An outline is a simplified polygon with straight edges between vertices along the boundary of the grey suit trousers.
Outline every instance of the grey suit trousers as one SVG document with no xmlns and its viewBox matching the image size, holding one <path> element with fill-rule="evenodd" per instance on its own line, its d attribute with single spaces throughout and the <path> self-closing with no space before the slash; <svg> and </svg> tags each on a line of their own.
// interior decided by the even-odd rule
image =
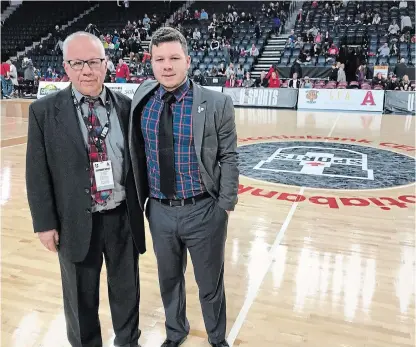
<svg viewBox="0 0 416 347">
<path fill-rule="evenodd" d="M 146 209 L 146 215 L 148 219 L 158 266 L 159 282 L 162 300 L 165 309 L 167 338 L 173 341 L 178 341 L 189 334 L 189 323 L 186 316 L 186 303 L 185 280 L 184 275 L 187 263 L 187 249 L 190 254 L 194 268 L 195 277 L 199 290 L 199 297 L 206 329 L 209 339 L 213 344 L 225 340 L 226 326 L 226 302 L 224 286 L 224 252 L 227 233 L 228 215 L 226 211 L 220 207 L 213 198 L 208 197 L 192 204 L 178 207 L 170 207 L 154 199 L 149 199 Z"/>
</svg>

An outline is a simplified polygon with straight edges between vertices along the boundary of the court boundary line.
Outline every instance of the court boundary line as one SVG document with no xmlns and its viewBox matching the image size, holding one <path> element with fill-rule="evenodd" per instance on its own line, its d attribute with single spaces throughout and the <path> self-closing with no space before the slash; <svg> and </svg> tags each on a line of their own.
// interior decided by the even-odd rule
<svg viewBox="0 0 416 347">
<path fill-rule="evenodd" d="M 267 264 L 262 267 L 263 271 L 256 284 L 251 287 L 251 292 L 245 299 L 242 307 L 228 335 L 227 341 L 231 347 L 233 347 L 236 339 L 240 332 L 252 305 L 257 297 L 259 291 L 266 275 L 269 271 L 281 242 L 296 210 L 299 202 L 295 201 L 292 205 L 278 233 L 277 234 L 272 246 L 267 253 Z M 341 115 L 339 113 L 327 137 L 331 136 Z M 297 194 L 302 196 L 307 187 L 302 186 Z"/>
</svg>

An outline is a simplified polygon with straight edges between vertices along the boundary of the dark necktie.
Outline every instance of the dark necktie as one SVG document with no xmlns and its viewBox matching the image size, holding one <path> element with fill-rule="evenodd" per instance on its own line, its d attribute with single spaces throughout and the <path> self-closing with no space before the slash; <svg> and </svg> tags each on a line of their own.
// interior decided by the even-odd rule
<svg viewBox="0 0 416 347">
<path fill-rule="evenodd" d="M 164 104 L 160 118 L 159 129 L 159 154 L 160 176 L 160 190 L 166 198 L 173 199 L 175 194 L 175 176 L 174 153 L 173 128 L 173 115 L 171 109 L 171 104 L 176 100 L 172 93 L 167 92 L 163 97 Z"/>
<path fill-rule="evenodd" d="M 101 143 L 102 149 L 102 154 L 99 153 L 98 149 L 93 141 L 92 142 L 91 136 L 88 136 L 89 157 L 90 161 L 90 170 L 91 190 L 91 194 L 93 199 L 95 203 L 99 204 L 103 204 L 107 201 L 111 194 L 112 190 L 97 191 L 97 189 L 94 172 L 93 163 L 98 162 L 104 161 L 108 160 L 107 150 L 105 141 Z M 99 105 L 99 99 L 94 99 L 84 98 L 84 102 L 88 103 L 88 114 L 90 125 L 88 128 L 89 135 L 92 131 L 92 135 L 96 138 L 101 134 L 102 128 L 97 114 L 96 113 L 96 106 Z"/>
</svg>

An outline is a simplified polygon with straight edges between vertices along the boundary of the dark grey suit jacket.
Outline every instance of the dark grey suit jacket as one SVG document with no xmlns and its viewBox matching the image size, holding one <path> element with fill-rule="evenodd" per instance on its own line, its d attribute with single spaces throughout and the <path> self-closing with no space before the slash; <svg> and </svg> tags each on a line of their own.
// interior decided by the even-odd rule
<svg viewBox="0 0 416 347">
<path fill-rule="evenodd" d="M 192 108 L 194 143 L 203 182 L 209 194 L 217 200 L 219 206 L 225 210 L 233 211 L 237 202 L 237 198 L 239 179 L 237 148 L 237 138 L 234 107 L 230 97 L 218 92 L 201 87 L 193 82 L 193 104 Z M 159 87 L 159 83 L 154 80 L 147 80 L 137 89 L 133 98 L 130 116 L 128 138 L 133 171 L 140 203 L 143 208 L 149 193 L 147 188 L 143 188 L 147 179 L 146 159 L 144 153 L 144 141 L 141 129 L 141 113 L 148 100 Z"/>
<path fill-rule="evenodd" d="M 63 90 L 47 96 L 32 103 L 29 109 L 29 121 L 27 151 L 26 174 L 27 195 L 35 232 L 57 229 L 60 236 L 60 253 L 71 261 L 76 262 L 82 261 L 88 253 L 92 229 L 92 217 L 91 208 L 89 162 L 88 153 L 82 135 L 71 93 L 71 85 Z M 128 208 L 129 221 L 135 244 L 140 253 L 145 253 L 144 217 L 138 201 L 127 141 L 127 133 L 131 102 L 128 97 L 106 88 L 116 109 L 125 140 L 125 149 L 124 158 L 126 201 Z"/>
</svg>

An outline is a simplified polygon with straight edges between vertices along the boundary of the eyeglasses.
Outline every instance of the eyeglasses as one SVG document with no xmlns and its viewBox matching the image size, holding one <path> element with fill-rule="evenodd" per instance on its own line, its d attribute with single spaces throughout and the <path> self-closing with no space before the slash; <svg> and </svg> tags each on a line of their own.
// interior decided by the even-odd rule
<svg viewBox="0 0 416 347">
<path fill-rule="evenodd" d="M 85 64 L 86 62 L 90 68 L 90 69 L 94 70 L 95 69 L 96 70 L 100 68 L 102 63 L 105 59 L 106 58 L 93 58 L 95 59 L 85 60 L 68 60 L 67 62 L 71 67 L 74 70 L 79 71 L 83 69 Z"/>
</svg>

